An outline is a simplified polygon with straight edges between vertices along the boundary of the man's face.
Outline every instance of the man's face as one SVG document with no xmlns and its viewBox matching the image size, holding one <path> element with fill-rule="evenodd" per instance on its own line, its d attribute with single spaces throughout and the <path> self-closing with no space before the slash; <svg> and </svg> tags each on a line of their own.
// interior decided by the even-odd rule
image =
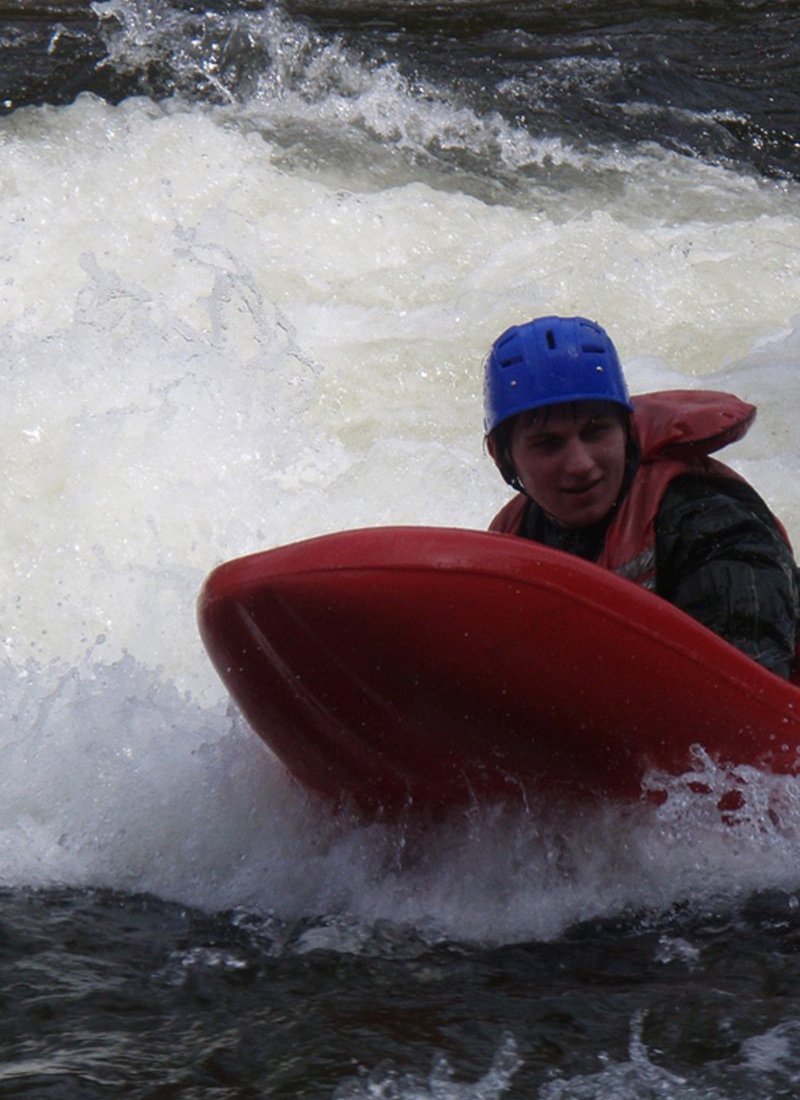
<svg viewBox="0 0 800 1100">
<path fill-rule="evenodd" d="M 627 436 L 622 408 L 613 403 L 596 401 L 560 404 L 517 415 L 511 434 L 510 453 L 518 478 L 528 495 L 558 524 L 570 528 L 589 526 L 603 519 L 618 499 L 624 478 Z"/>
</svg>

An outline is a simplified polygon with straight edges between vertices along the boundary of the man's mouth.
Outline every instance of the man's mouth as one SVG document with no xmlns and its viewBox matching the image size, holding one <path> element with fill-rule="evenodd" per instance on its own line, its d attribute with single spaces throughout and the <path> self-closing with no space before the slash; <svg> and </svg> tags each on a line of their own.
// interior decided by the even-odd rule
<svg viewBox="0 0 800 1100">
<path fill-rule="evenodd" d="M 600 478 L 590 483 L 575 487 L 565 488 L 563 492 L 572 496 L 578 496 L 590 493 L 601 484 L 602 478 Z"/>
</svg>

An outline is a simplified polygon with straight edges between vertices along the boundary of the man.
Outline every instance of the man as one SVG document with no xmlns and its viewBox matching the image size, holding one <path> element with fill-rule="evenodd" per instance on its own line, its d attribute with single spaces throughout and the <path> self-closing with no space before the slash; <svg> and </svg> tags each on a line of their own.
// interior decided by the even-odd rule
<svg viewBox="0 0 800 1100">
<path fill-rule="evenodd" d="M 756 491 L 736 473 L 709 455 L 744 436 L 755 418 L 755 408 L 728 394 L 706 391 L 669 391 L 630 398 L 615 347 L 602 327 L 582 318 L 544 317 L 505 331 L 492 347 L 485 366 L 485 429 L 489 454 L 517 494 L 494 519 L 489 529 L 530 538 L 592 561 L 658 593 L 778 675 L 789 679 L 795 670 L 800 602 L 800 578 L 786 533 Z"/>
</svg>

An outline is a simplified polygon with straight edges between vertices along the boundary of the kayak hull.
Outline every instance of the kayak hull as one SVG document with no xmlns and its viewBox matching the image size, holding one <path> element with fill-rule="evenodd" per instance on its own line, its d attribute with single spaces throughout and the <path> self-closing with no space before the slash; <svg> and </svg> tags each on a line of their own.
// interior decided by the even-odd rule
<svg viewBox="0 0 800 1100">
<path fill-rule="evenodd" d="M 663 600 L 587 562 L 512 536 L 443 528 L 397 527 L 341 532 L 258 553 L 217 567 L 207 579 L 197 605 L 201 636 L 216 669 L 250 725 L 302 785 L 338 803 L 348 802 L 366 814 L 390 816 L 408 808 L 444 810 L 476 799 L 522 797 L 531 792 L 623 799 L 640 798 L 644 776 L 652 769 L 678 775 L 690 769 L 696 744 L 718 763 L 794 774 L 800 767 L 800 688 L 776 677 Z"/>
</svg>

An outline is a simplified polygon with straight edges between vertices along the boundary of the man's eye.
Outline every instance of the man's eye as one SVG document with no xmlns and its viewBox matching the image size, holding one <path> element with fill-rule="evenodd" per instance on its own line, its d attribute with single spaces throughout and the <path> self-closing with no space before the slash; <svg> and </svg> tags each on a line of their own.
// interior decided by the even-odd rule
<svg viewBox="0 0 800 1100">
<path fill-rule="evenodd" d="M 584 431 L 584 435 L 589 437 L 602 436 L 611 430 L 613 422 L 605 420 L 599 421 L 591 421 L 586 427 Z"/>
</svg>

